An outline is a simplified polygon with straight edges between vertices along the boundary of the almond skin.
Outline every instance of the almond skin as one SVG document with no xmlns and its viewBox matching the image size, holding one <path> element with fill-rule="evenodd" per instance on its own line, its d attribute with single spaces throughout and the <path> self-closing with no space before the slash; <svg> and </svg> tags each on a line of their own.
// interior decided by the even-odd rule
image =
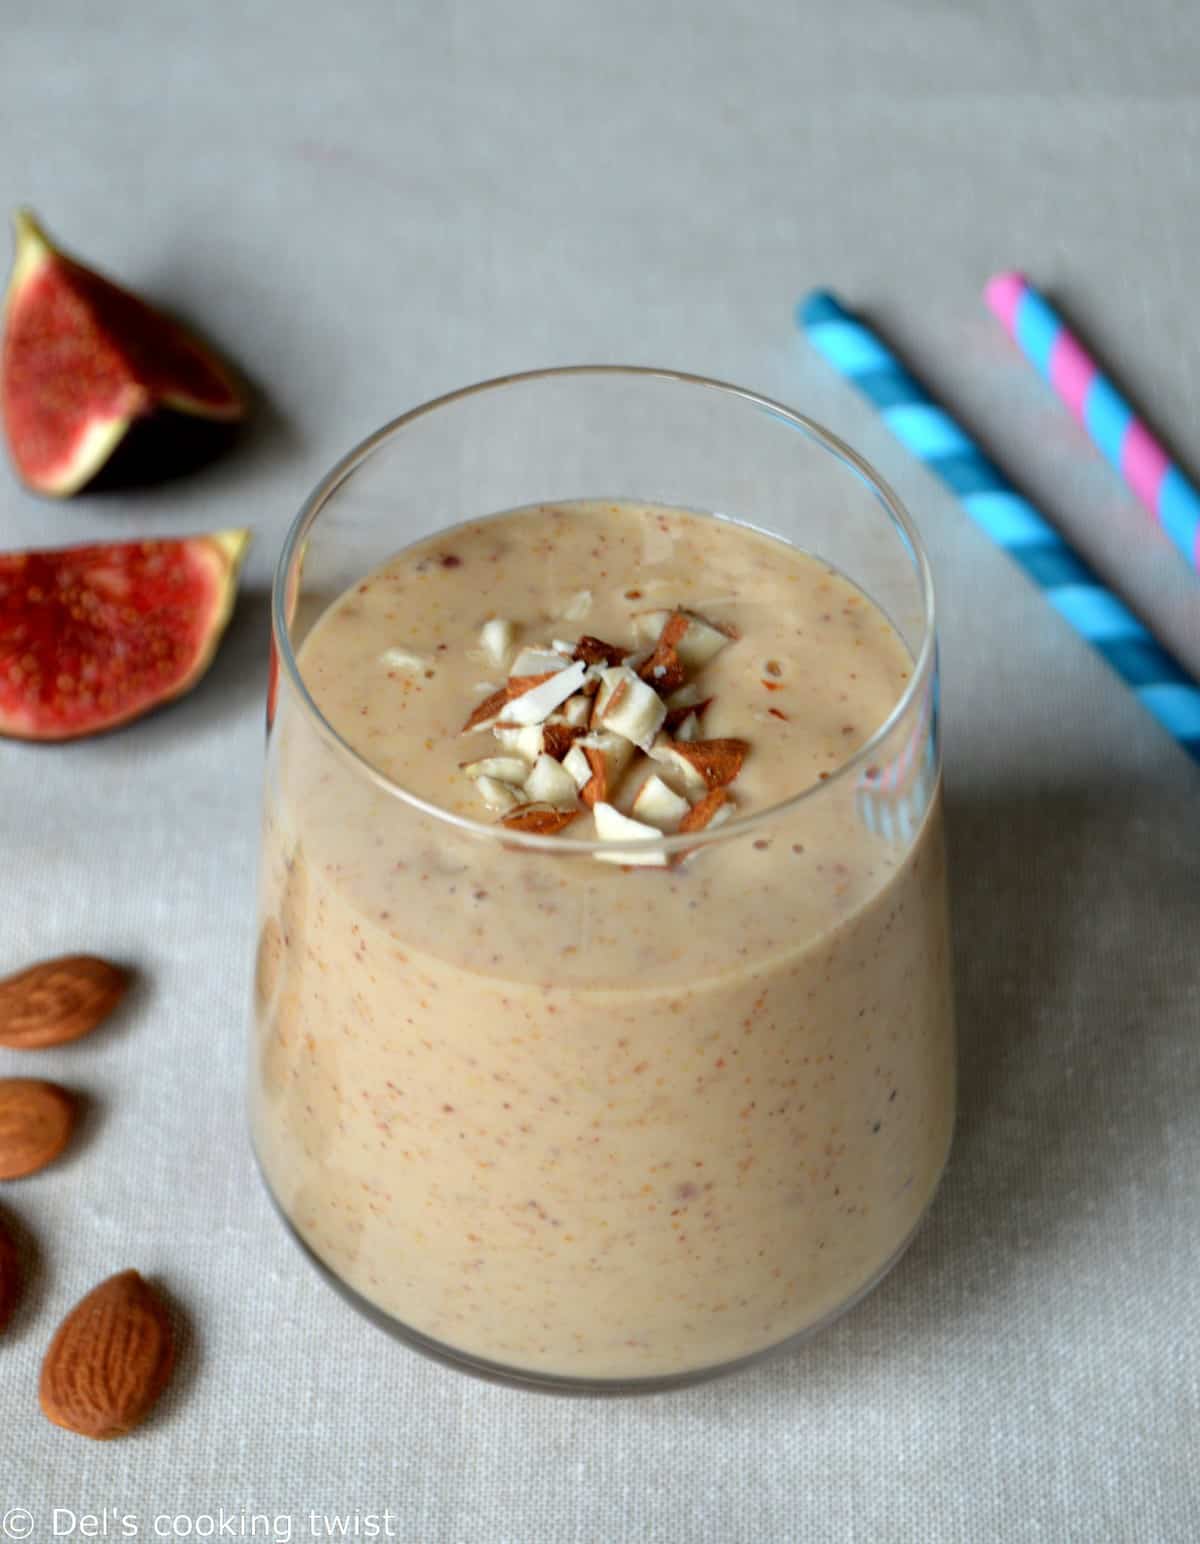
<svg viewBox="0 0 1200 1544">
<path fill-rule="evenodd" d="M 166 1307 L 138 1273 L 132 1269 L 105 1279 L 70 1312 L 59 1327 L 43 1361 L 39 1393 L 42 1411 L 53 1424 L 101 1442 L 126 1434 L 144 1420 L 167 1384 L 174 1361 L 173 1335 Z"/>
<path fill-rule="evenodd" d="M 0 981 L 0 1046 L 20 1050 L 34 1050 L 66 1043 L 90 1033 L 112 1012 L 123 996 L 129 981 L 125 972 L 100 958 L 82 955 L 58 957 L 38 964 Z"/>
<path fill-rule="evenodd" d="M 15 1310 L 20 1293 L 20 1271 L 16 1245 L 4 1224 L 0 1221 L 0 1333 L 2 1333 Z"/>
<path fill-rule="evenodd" d="M 584 727 L 555 723 L 547 723 L 542 726 L 544 752 L 556 760 L 562 761 L 576 739 L 585 733 Z"/>
<path fill-rule="evenodd" d="M 669 619 L 662 630 L 654 651 L 638 670 L 639 677 L 662 695 L 666 695 L 680 688 L 686 679 L 686 673 L 678 655 L 676 645 L 687 632 L 689 624 L 687 616 L 676 612 Z"/>
<path fill-rule="evenodd" d="M 510 696 L 507 686 L 503 686 L 483 700 L 472 712 L 463 726 L 462 733 L 467 733 L 497 717 L 509 700 Z"/>
<path fill-rule="evenodd" d="M 502 824 L 511 829 L 538 835 L 555 835 L 577 817 L 580 811 L 557 809 L 539 805 L 523 805 L 512 810 L 502 817 Z"/>
<path fill-rule="evenodd" d="M 686 759 L 703 777 L 709 789 L 723 787 L 733 782 L 739 774 L 750 747 L 746 741 L 732 738 L 723 738 L 688 742 L 670 741 L 670 747 Z"/>
<path fill-rule="evenodd" d="M 730 797 L 724 788 L 717 787 L 711 790 L 684 815 L 678 826 L 678 833 L 689 833 L 705 829 L 710 824 L 718 809 L 728 802 Z"/>
<path fill-rule="evenodd" d="M 58 1085 L 40 1080 L 7 1078 L 0 1080 L 0 1181 L 20 1178 L 37 1172 L 57 1158 L 67 1146 L 75 1123 L 76 1111 L 73 1098 Z"/>
<path fill-rule="evenodd" d="M 590 635 L 585 635 L 579 639 L 572 657 L 575 660 L 582 660 L 591 665 L 617 666 L 626 658 L 629 651 Z"/>
</svg>

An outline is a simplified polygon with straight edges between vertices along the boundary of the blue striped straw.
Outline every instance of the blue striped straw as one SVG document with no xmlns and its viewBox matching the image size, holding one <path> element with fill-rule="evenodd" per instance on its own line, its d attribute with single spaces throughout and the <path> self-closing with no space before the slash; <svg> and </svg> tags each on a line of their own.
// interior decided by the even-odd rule
<svg viewBox="0 0 1200 1544">
<path fill-rule="evenodd" d="M 827 360 L 870 400 L 897 438 L 956 494 L 972 519 L 1026 571 L 1062 617 L 1105 658 L 1155 718 L 1195 759 L 1200 760 L 1200 690 L 1126 606 L 1083 561 L 877 337 L 829 292 L 817 291 L 797 306 L 796 321 Z"/>
</svg>

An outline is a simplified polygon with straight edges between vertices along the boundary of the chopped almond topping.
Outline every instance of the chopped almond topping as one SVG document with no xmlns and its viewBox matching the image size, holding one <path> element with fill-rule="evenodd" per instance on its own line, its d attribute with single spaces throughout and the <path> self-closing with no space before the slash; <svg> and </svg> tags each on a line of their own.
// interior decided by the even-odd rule
<svg viewBox="0 0 1200 1544">
<path fill-rule="evenodd" d="M 652 655 L 639 669 L 640 678 L 661 694 L 669 693 L 681 686 L 686 678 L 686 671 L 673 647 L 660 644 Z"/>
<path fill-rule="evenodd" d="M 592 811 L 600 837 L 622 841 L 672 830 L 696 831 L 730 817 L 734 804 L 724 789 L 738 777 L 750 746 L 743 739 L 700 739 L 700 719 L 712 701 L 688 675 L 728 644 L 734 633 L 678 608 L 634 619 L 643 640 L 653 616 L 655 642 L 632 653 L 593 635 L 528 648 L 514 660 L 508 681 L 475 708 L 463 731 L 491 726 L 505 755 L 466 764 L 463 768 L 507 828 L 542 835 L 560 832 L 586 808 Z M 631 819 L 611 805 L 618 786 L 639 751 L 664 769 L 641 780 Z M 512 624 L 489 624 L 484 641 L 495 657 L 511 647 Z M 665 863 L 661 853 L 635 861 Z"/>
<path fill-rule="evenodd" d="M 604 685 L 597 701 L 595 718 L 602 725 L 643 749 L 648 749 L 659 730 L 666 714 L 665 704 L 653 687 L 641 680 L 628 665 L 603 670 Z"/>
<path fill-rule="evenodd" d="M 499 812 L 507 812 L 523 802 L 521 793 L 509 783 L 488 775 L 480 775 L 474 784 L 484 802 L 489 808 Z"/>
<path fill-rule="evenodd" d="M 576 745 L 568 751 L 562 762 L 563 769 L 572 777 L 577 789 L 581 791 L 590 781 L 593 775 L 592 768 L 584 749 Z"/>
<path fill-rule="evenodd" d="M 558 672 L 554 670 L 523 676 L 514 676 L 509 678 L 506 689 L 508 698 L 515 698 L 522 695 L 548 680 Z"/>
<path fill-rule="evenodd" d="M 658 828 L 624 815 L 610 804 L 602 802 L 595 805 L 594 816 L 597 836 L 603 841 L 619 842 L 625 845 L 625 851 L 612 854 L 595 854 L 600 860 L 616 863 L 623 867 L 667 867 L 669 859 L 658 848 L 642 853 L 633 850 L 645 843 L 654 843 L 662 835 Z"/>
<path fill-rule="evenodd" d="M 595 802 L 609 802 L 636 753 L 633 744 L 620 735 L 603 730 L 578 740 L 569 755 L 572 759 L 579 753 L 590 773 L 580 786 L 580 796 L 590 808 Z M 575 776 L 574 765 L 566 768 Z"/>
<path fill-rule="evenodd" d="M 584 729 L 589 723 L 592 707 L 590 700 L 585 694 L 585 689 L 581 688 L 576 694 L 566 700 L 561 709 L 562 719 L 568 726 Z"/>
<path fill-rule="evenodd" d="M 429 668 L 434 663 L 431 658 L 401 647 L 392 647 L 383 651 L 379 658 L 380 663 L 390 668 L 415 673 L 421 672 Z"/>
<path fill-rule="evenodd" d="M 669 610 L 655 609 L 634 614 L 632 619 L 634 634 L 639 642 L 646 643 L 658 638 L 672 616 Z M 627 592 L 626 598 L 639 598 Z"/>
<path fill-rule="evenodd" d="M 590 665 L 601 665 L 612 667 L 619 665 L 626 657 L 629 651 L 589 635 L 579 638 L 572 657 L 576 660 L 581 660 Z"/>
<path fill-rule="evenodd" d="M 578 810 L 558 809 L 532 804 L 527 804 L 511 810 L 502 816 L 502 824 L 511 829 L 538 835 L 555 835 L 582 813 Z"/>
<path fill-rule="evenodd" d="M 674 640 L 677 651 L 686 669 L 691 670 L 701 668 L 737 636 L 736 630 L 721 624 L 712 623 L 694 613 L 683 613 L 687 628 Z"/>
<path fill-rule="evenodd" d="M 502 750 L 523 758 L 528 762 L 532 762 L 543 751 L 543 725 L 517 725 L 501 720 L 492 726 L 492 732 Z"/>
<path fill-rule="evenodd" d="M 580 791 L 580 797 L 590 809 L 598 802 L 608 802 L 608 760 L 601 748 L 587 745 L 581 747 L 592 771 L 591 778 Z"/>
<path fill-rule="evenodd" d="M 575 739 L 584 734 L 586 729 L 581 725 L 572 725 L 564 723 L 547 723 L 542 726 L 542 742 L 544 752 L 558 761 L 562 761 Z"/>
<path fill-rule="evenodd" d="M 723 787 L 733 782 L 739 774 L 749 749 L 748 742 L 739 739 L 725 738 L 690 742 L 672 741 L 668 747 L 689 763 L 703 778 L 710 789 Z"/>
<path fill-rule="evenodd" d="M 541 753 L 523 780 L 525 802 L 548 805 L 557 808 L 576 809 L 577 789 L 574 780 L 561 764 L 548 754 Z"/>
<path fill-rule="evenodd" d="M 702 717 L 706 710 L 712 704 L 713 698 L 709 696 L 694 703 L 687 703 L 673 708 L 669 708 L 663 725 L 664 731 L 671 736 L 692 713 L 698 718 Z"/>
<path fill-rule="evenodd" d="M 484 651 L 497 666 L 504 666 L 512 647 L 514 633 L 513 624 L 505 619 L 493 618 L 484 623 L 481 632 L 481 644 Z"/>
<path fill-rule="evenodd" d="M 687 633 L 690 625 L 689 619 L 682 611 L 675 611 L 670 614 L 657 640 L 656 649 L 665 647 L 675 649 Z"/>
<path fill-rule="evenodd" d="M 688 801 L 673 790 L 656 774 L 652 773 L 642 785 L 630 809 L 632 817 L 665 832 L 671 832 L 677 828 L 680 821 L 689 811 Z"/>
<path fill-rule="evenodd" d="M 572 646 L 568 645 L 564 654 L 555 647 L 535 645 L 521 650 L 512 662 L 508 673 L 510 677 L 524 677 L 547 672 L 552 673 L 562 669 L 569 661 Z"/>
<path fill-rule="evenodd" d="M 580 661 L 566 665 L 564 669 L 533 677 L 511 677 L 508 685 L 511 696 L 505 715 L 507 719 L 524 726 L 544 723 L 556 709 L 582 687 L 588 667 Z"/>
<path fill-rule="evenodd" d="M 689 630 L 689 620 L 682 612 L 673 612 L 664 626 L 652 653 L 638 669 L 639 677 L 663 696 L 679 689 L 685 682 L 686 672 L 677 650 L 677 644 Z"/>
<path fill-rule="evenodd" d="M 477 706 L 463 726 L 462 734 L 485 726 L 497 719 L 509 700 L 509 693 L 507 685 L 492 693 Z"/>
<path fill-rule="evenodd" d="M 627 695 L 629 689 L 628 680 L 620 680 L 608 694 L 603 705 L 605 716 L 610 712 L 616 713 L 620 708 L 621 704 Z"/>
<path fill-rule="evenodd" d="M 529 770 L 528 764 L 521 756 L 491 756 L 473 762 L 460 764 L 466 776 L 472 780 L 488 777 L 520 786 L 524 782 Z"/>
<path fill-rule="evenodd" d="M 715 787 L 695 804 L 681 819 L 677 829 L 680 834 L 695 832 L 704 829 L 711 824 L 718 811 L 729 804 L 730 796 L 724 787 Z"/>
</svg>

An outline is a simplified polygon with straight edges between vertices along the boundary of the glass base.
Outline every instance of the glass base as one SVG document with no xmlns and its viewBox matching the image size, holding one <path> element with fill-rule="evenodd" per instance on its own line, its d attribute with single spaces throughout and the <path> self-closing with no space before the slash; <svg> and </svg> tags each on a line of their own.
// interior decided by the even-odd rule
<svg viewBox="0 0 1200 1544">
<path fill-rule="evenodd" d="M 255 1152 L 255 1164 L 272 1205 L 290 1236 L 322 1277 L 351 1307 L 394 1339 L 444 1365 L 496 1384 L 544 1393 L 599 1397 L 667 1392 L 711 1381 L 792 1351 L 833 1324 L 868 1296 L 899 1263 L 926 1221 L 944 1177 L 945 1162 L 923 1210 L 905 1238 L 886 1262 L 842 1303 L 810 1325 L 776 1343 L 742 1357 L 673 1374 L 614 1379 L 579 1378 L 523 1370 L 460 1351 L 399 1322 L 339 1277 L 304 1240 L 277 1200 Z"/>
</svg>

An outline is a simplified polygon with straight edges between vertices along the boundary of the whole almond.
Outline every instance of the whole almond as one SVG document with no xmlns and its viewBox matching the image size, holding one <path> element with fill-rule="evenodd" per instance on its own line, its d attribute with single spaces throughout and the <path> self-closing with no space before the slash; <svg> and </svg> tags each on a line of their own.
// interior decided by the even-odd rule
<svg viewBox="0 0 1200 1544">
<path fill-rule="evenodd" d="M 174 1360 L 173 1335 L 165 1306 L 137 1271 L 129 1270 L 104 1280 L 67 1315 L 54 1336 L 43 1362 L 39 1394 L 42 1411 L 53 1424 L 95 1440 L 108 1440 L 127 1433 L 143 1421 L 167 1384 Z"/>
<path fill-rule="evenodd" d="M 4 1224 L 0 1221 L 0 1333 L 4 1330 L 15 1309 L 20 1292 L 20 1272 L 16 1245 Z"/>
<path fill-rule="evenodd" d="M 20 1178 L 38 1172 L 59 1156 L 67 1145 L 74 1126 L 76 1111 L 73 1098 L 58 1085 L 40 1080 L 7 1078 L 0 1080 L 0 1180 Z"/>
<path fill-rule="evenodd" d="M 71 1041 L 90 1033 L 117 1006 L 127 986 L 127 973 L 100 958 L 81 955 L 56 958 L 36 965 L 0 981 L 0 1045 L 12 1049 L 38 1049 Z"/>
</svg>

